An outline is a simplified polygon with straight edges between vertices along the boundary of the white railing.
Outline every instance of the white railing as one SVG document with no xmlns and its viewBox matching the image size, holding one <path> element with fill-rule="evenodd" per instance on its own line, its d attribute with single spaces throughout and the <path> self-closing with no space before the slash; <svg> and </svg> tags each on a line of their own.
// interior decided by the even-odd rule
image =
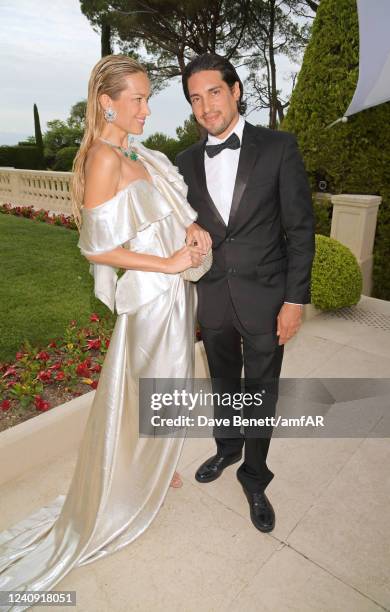
<svg viewBox="0 0 390 612">
<path fill-rule="evenodd" d="M 14 206 L 19 205 L 31 205 L 36 209 L 43 209 L 54 212 L 61 212 L 65 214 L 71 214 L 70 186 L 70 180 L 73 173 L 67 172 L 41 171 L 35 170 L 25 170 L 9 168 L 0 168 L 0 203 L 8 203 Z"/>
</svg>

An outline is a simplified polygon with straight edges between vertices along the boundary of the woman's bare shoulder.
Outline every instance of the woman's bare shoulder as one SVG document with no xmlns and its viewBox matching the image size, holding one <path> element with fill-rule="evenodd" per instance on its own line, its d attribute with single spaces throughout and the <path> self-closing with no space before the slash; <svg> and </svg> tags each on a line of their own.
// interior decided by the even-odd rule
<svg viewBox="0 0 390 612">
<path fill-rule="evenodd" d="M 110 199 L 117 193 L 117 188 L 120 176 L 120 170 L 121 166 L 119 156 L 110 146 L 103 143 L 95 142 L 90 148 L 88 152 L 85 164 L 85 180 L 84 201 L 83 203 L 86 208 L 93 208 Z"/>
</svg>

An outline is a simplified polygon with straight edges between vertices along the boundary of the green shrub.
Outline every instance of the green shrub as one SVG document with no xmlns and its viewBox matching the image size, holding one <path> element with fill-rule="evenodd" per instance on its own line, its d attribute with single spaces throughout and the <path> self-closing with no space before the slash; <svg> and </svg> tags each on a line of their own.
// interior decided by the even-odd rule
<svg viewBox="0 0 390 612">
<path fill-rule="evenodd" d="M 15 146 L 0 146 L 0 166 L 11 167 L 22 169 L 31 169 L 35 170 L 41 168 L 41 159 L 39 151 L 36 146 L 26 145 L 21 146 L 17 145 Z"/>
<path fill-rule="evenodd" d="M 332 238 L 316 234 L 316 251 L 312 269 L 311 292 L 311 302 L 318 308 L 326 310 L 340 308 L 356 304 L 360 299 L 362 288 L 362 274 L 356 258 L 348 248 Z"/>
<path fill-rule="evenodd" d="M 72 169 L 73 161 L 75 157 L 78 150 L 78 146 L 69 146 L 61 149 L 56 153 L 55 160 L 53 167 L 54 171 L 71 171 Z"/>
<path fill-rule="evenodd" d="M 143 143 L 147 147 L 153 150 L 158 150 L 164 153 L 174 165 L 177 155 L 189 147 L 201 138 L 201 130 L 192 114 L 184 123 L 184 125 L 176 128 L 177 139 L 168 136 L 161 132 L 157 132 L 148 137 Z"/>
<path fill-rule="evenodd" d="M 178 143 L 175 139 L 168 136 L 160 132 L 156 132 L 143 141 L 143 145 L 147 147 L 152 150 L 157 150 L 165 154 L 170 160 L 173 164 L 178 152 Z"/>
<path fill-rule="evenodd" d="M 282 128 L 296 134 L 313 189 L 318 191 L 318 181 L 322 179 L 328 181 L 328 190 L 333 193 L 343 193 L 381 195 L 384 200 L 379 208 L 377 229 L 374 247 L 373 287 L 372 296 L 390 300 L 390 190 L 390 102 L 384 103 L 351 116 L 347 123 L 340 123 L 329 129 L 325 129 L 331 122 L 343 116 L 352 98 L 358 79 L 359 53 L 359 32 L 356 0 L 321 0 L 314 22 L 311 39 L 307 47 L 301 69 Z"/>
</svg>

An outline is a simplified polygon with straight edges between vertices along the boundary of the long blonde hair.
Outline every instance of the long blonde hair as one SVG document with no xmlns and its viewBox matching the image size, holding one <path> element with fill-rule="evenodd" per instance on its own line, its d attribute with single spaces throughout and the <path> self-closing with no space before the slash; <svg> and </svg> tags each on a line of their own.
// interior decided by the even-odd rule
<svg viewBox="0 0 390 612">
<path fill-rule="evenodd" d="M 104 112 L 99 102 L 99 97 L 103 94 L 107 94 L 114 100 L 118 98 L 120 94 L 126 87 L 125 76 L 139 72 L 147 73 L 145 67 L 132 58 L 124 55 L 119 54 L 105 56 L 94 66 L 89 80 L 87 106 L 86 111 L 85 130 L 83 138 L 73 163 L 73 175 L 71 183 L 71 190 L 72 210 L 77 227 L 81 229 L 81 207 L 83 203 L 85 184 L 85 163 L 88 151 L 92 143 L 102 132 L 105 123 Z"/>
</svg>

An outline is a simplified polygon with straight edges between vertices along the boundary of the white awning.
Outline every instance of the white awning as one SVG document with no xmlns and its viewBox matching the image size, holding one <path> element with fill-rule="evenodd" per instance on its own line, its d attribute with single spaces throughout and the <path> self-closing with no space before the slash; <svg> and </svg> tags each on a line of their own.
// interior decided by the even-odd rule
<svg viewBox="0 0 390 612">
<path fill-rule="evenodd" d="M 359 67 L 359 75 L 357 87 L 349 107 L 344 116 L 349 116 L 367 108 L 378 105 L 390 100 L 390 0 L 357 0 L 359 23 L 360 48 Z"/>
</svg>

